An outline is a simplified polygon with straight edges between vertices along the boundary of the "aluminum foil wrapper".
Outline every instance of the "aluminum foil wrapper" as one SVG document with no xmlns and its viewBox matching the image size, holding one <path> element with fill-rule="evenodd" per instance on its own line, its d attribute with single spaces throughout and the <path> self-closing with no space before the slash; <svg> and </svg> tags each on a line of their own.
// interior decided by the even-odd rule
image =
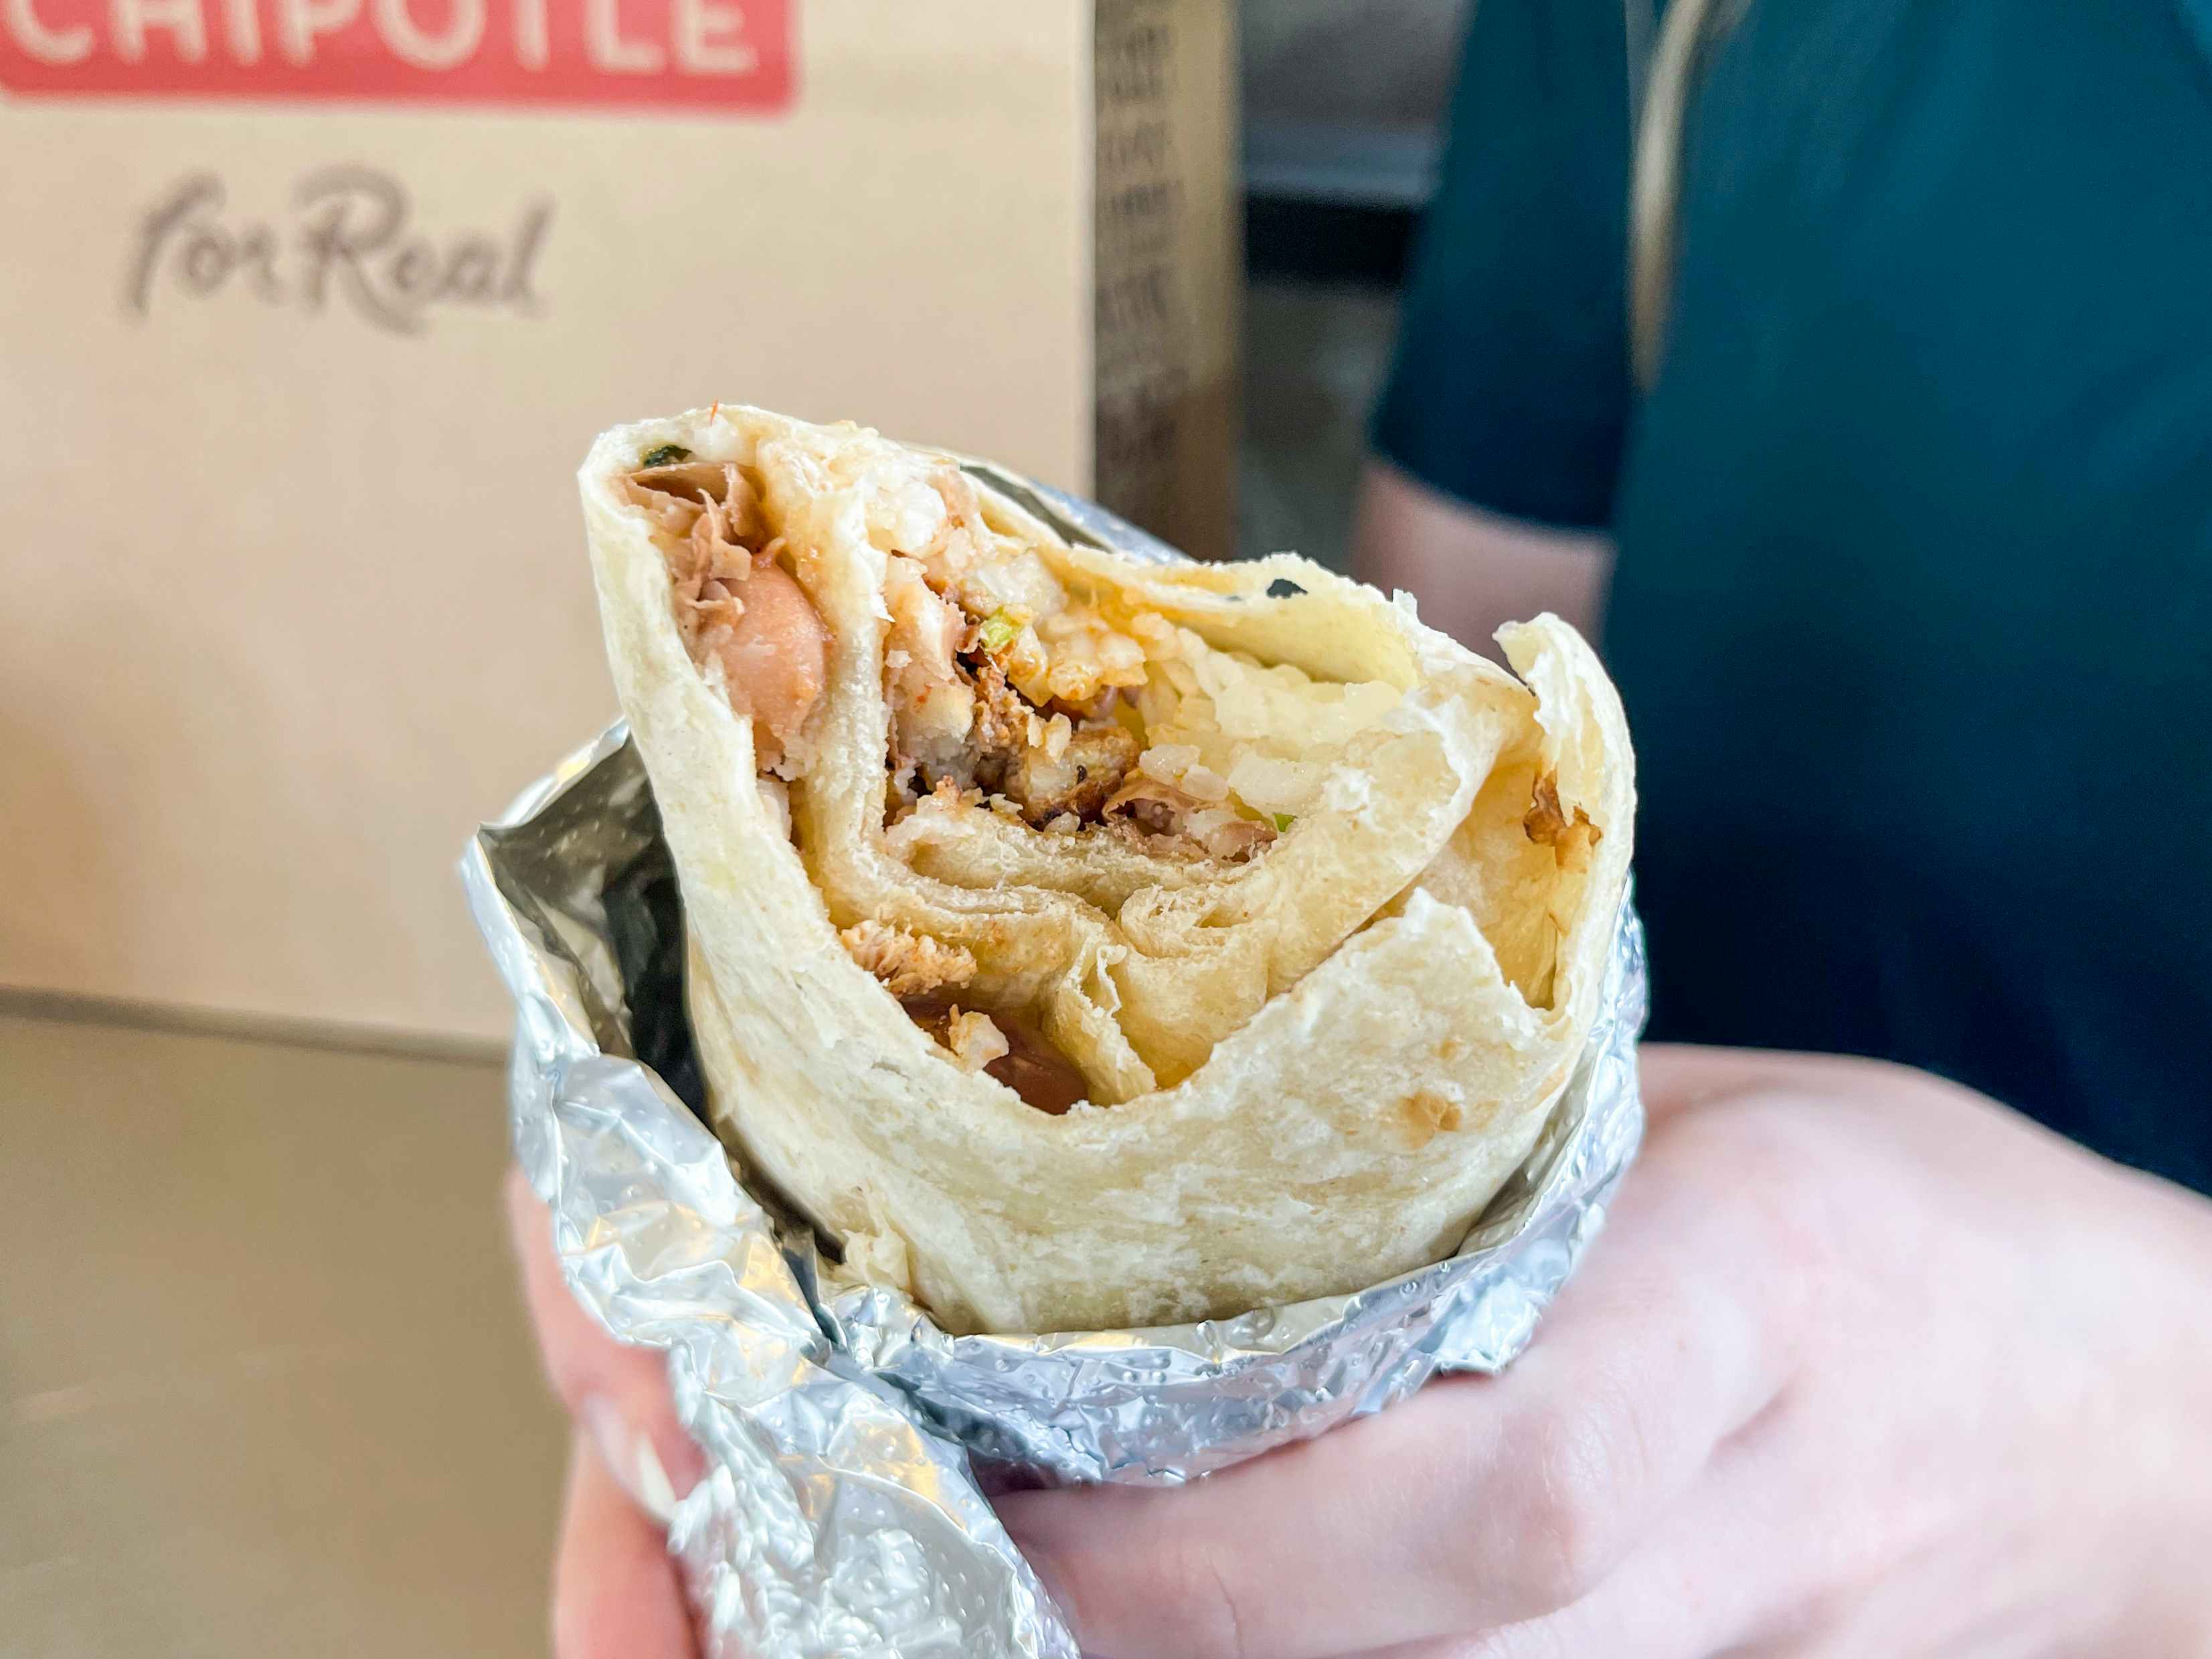
<svg viewBox="0 0 2212 1659">
<path fill-rule="evenodd" d="M 473 838 L 462 865 L 472 910 L 518 1008 L 508 1090 L 514 1142 L 523 1171 L 553 1212 L 555 1244 L 575 1296 L 618 1340 L 665 1350 L 678 1415 L 708 1455 L 709 1474 L 677 1504 L 670 1531 L 714 1658 L 1079 1659 L 1074 1638 L 990 1509 L 985 1493 L 1015 1485 L 1183 1481 L 1388 1406 L 1440 1371 L 1495 1371 L 1512 1359 L 1603 1222 L 1606 1203 L 1642 1135 L 1634 1049 L 1646 1009 L 1641 929 L 1625 908 L 1592 1040 L 1535 1150 L 1450 1259 L 1356 1292 L 1194 1325 L 1133 1331 L 952 1337 L 902 1293 L 825 1284 L 820 1242 L 767 1191 L 751 1188 L 700 1116 L 703 1097 L 681 998 L 682 915 L 675 875 L 642 763 L 619 723 L 574 754 Z M 994 473 L 987 476 L 1076 538 L 1160 557 L 1161 547 L 1091 506 Z"/>
</svg>

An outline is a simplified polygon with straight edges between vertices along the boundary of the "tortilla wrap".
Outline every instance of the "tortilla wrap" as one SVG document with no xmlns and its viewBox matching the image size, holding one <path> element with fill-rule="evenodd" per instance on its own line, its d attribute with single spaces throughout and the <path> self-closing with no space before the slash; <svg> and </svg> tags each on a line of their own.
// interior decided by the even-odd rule
<svg viewBox="0 0 2212 1659">
<path fill-rule="evenodd" d="M 1154 567 L 1068 541 L 948 454 L 730 404 L 605 434 L 580 480 L 613 679 L 653 786 L 685 901 L 690 1014 L 717 1133 L 841 1248 L 839 1273 L 909 1291 L 951 1332 L 1092 1330 L 1216 1317 L 1360 1287 L 1449 1255 L 1534 1144 L 1587 1038 L 1628 876 L 1633 806 L 1631 750 L 1617 697 L 1587 644 L 1549 616 L 1501 631 L 1511 674 L 1418 623 L 1413 608 L 1290 555 L 1238 564 Z"/>
</svg>

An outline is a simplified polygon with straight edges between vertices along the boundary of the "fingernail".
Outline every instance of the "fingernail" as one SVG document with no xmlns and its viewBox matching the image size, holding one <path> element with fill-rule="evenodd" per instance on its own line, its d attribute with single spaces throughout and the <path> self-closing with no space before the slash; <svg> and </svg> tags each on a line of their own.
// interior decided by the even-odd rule
<svg viewBox="0 0 2212 1659">
<path fill-rule="evenodd" d="M 677 1495 L 665 1466 L 647 1437 L 632 1430 L 618 1407 L 605 1396 L 592 1396 L 581 1402 L 579 1413 L 605 1467 L 622 1488 L 640 1508 L 665 1528 L 673 1517 Z"/>
</svg>

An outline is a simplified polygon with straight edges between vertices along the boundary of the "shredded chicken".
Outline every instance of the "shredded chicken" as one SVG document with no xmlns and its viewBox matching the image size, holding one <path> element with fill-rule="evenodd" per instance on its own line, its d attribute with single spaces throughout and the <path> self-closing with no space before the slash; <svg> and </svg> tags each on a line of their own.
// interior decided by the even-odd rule
<svg viewBox="0 0 2212 1659">
<path fill-rule="evenodd" d="M 810 598 L 776 560 L 781 543 L 763 540 L 766 529 L 755 491 L 735 464 L 687 460 L 639 470 L 628 478 L 629 494 L 672 544 L 667 552 L 675 615 L 688 652 L 701 666 L 718 663 L 732 709 L 753 721 L 757 764 L 764 770 L 778 767 L 826 684 L 829 634 Z"/>
<path fill-rule="evenodd" d="M 1179 696 L 1199 693 L 1200 684 L 1182 661 L 1185 636 L 1158 614 L 1110 612 L 1060 580 L 1035 550 L 991 528 L 971 481 L 952 471 L 936 481 L 947 513 L 927 544 L 888 557 L 884 682 L 891 724 L 886 818 L 895 818 L 926 794 L 1000 814 L 1060 836 L 1103 826 L 1154 854 L 1241 861 L 1275 839 L 1278 828 L 1252 804 L 1234 802 L 1227 778 L 1201 764 L 1198 747 L 1146 749 L 1143 736 L 1155 659 Z M 1140 765 L 1150 782 L 1135 784 Z"/>
<path fill-rule="evenodd" d="M 1030 723 L 1037 710 L 1014 690 L 996 665 L 987 659 L 963 665 L 977 698 L 976 719 L 971 738 L 977 775 L 980 781 L 994 785 L 1019 759 L 1029 745 Z"/>
<path fill-rule="evenodd" d="M 963 754 L 975 722 L 975 691 L 956 664 L 955 651 L 969 626 L 957 611 L 929 586 L 921 567 L 912 560 L 895 555 L 889 558 L 885 592 L 890 621 L 885 641 L 885 691 L 896 720 L 892 740 L 902 767 L 925 766 L 933 777 L 953 769 Z"/>
<path fill-rule="evenodd" d="M 1121 726 L 1109 721 L 1075 730 L 1055 757 L 1048 744 L 1026 749 L 1005 778 L 1006 793 L 1019 803 L 1028 821 L 1042 828 L 1066 813 L 1081 821 L 1097 821 L 1139 757 L 1137 739 Z"/>
<path fill-rule="evenodd" d="M 1064 713 L 1048 716 L 1016 690 L 994 660 L 972 653 L 953 659 L 953 684 L 964 690 L 964 728 L 957 742 L 948 742 L 949 725 L 931 723 L 928 705 L 909 703 L 901 711 L 895 741 L 899 767 L 915 767 L 924 784 L 935 792 L 976 790 L 1002 799 L 1035 828 L 1072 812 L 1080 821 L 1097 822 L 1104 805 L 1137 760 L 1139 745 L 1131 732 L 1113 720 L 1087 720 L 1077 726 Z M 924 690 L 925 698 L 945 699 L 949 689 L 933 681 Z M 896 671 L 912 683 L 910 663 Z"/>
<path fill-rule="evenodd" d="M 717 501 L 722 506 L 732 539 L 750 544 L 766 534 L 757 494 L 735 464 L 689 459 L 641 469 L 630 474 L 628 480 L 630 499 L 651 516 L 657 530 L 673 538 L 689 535 L 706 501 Z"/>
<path fill-rule="evenodd" d="M 890 559 L 885 599 L 891 620 L 885 640 L 885 687 L 893 717 L 893 772 L 918 775 L 920 787 L 940 792 L 949 781 L 955 789 L 1002 795 L 1035 827 L 1068 813 L 1092 822 L 1136 759 L 1138 745 L 1130 732 L 1105 717 L 1117 690 L 1049 714 L 1017 687 L 1024 673 L 1042 682 L 1042 665 L 1019 661 L 1024 647 L 1036 648 L 1036 636 L 1024 626 L 989 649 L 984 630 L 937 591 L 922 565 L 901 555 Z M 1013 629 L 1017 611 L 997 613 L 1001 629 Z"/>
<path fill-rule="evenodd" d="M 629 477 L 631 498 L 647 511 L 658 529 L 678 543 L 668 556 L 677 617 L 687 647 L 697 659 L 702 656 L 702 641 L 735 627 L 744 610 L 734 590 L 752 574 L 752 551 L 741 535 L 747 520 L 756 514 L 751 492 L 737 466 L 694 462 L 642 470 Z"/>
<path fill-rule="evenodd" d="M 929 936 L 885 925 L 872 918 L 840 931 L 840 939 L 854 961 L 877 978 L 896 998 L 913 998 L 967 984 L 978 971 L 975 957 L 963 947 L 947 945 Z"/>
</svg>

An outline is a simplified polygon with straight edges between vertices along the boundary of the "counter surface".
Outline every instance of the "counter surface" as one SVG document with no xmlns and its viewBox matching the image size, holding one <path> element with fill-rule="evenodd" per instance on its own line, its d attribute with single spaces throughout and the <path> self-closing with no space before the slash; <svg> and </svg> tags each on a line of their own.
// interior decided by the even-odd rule
<svg viewBox="0 0 2212 1659">
<path fill-rule="evenodd" d="M 496 1189 L 506 1149 L 499 1067 L 0 1015 L 0 1635 L 8 1659 L 229 1659 L 232 1655 L 518 1656 L 545 1651 L 545 1589 L 566 1435 L 543 1386 L 514 1291 Z"/>
</svg>

